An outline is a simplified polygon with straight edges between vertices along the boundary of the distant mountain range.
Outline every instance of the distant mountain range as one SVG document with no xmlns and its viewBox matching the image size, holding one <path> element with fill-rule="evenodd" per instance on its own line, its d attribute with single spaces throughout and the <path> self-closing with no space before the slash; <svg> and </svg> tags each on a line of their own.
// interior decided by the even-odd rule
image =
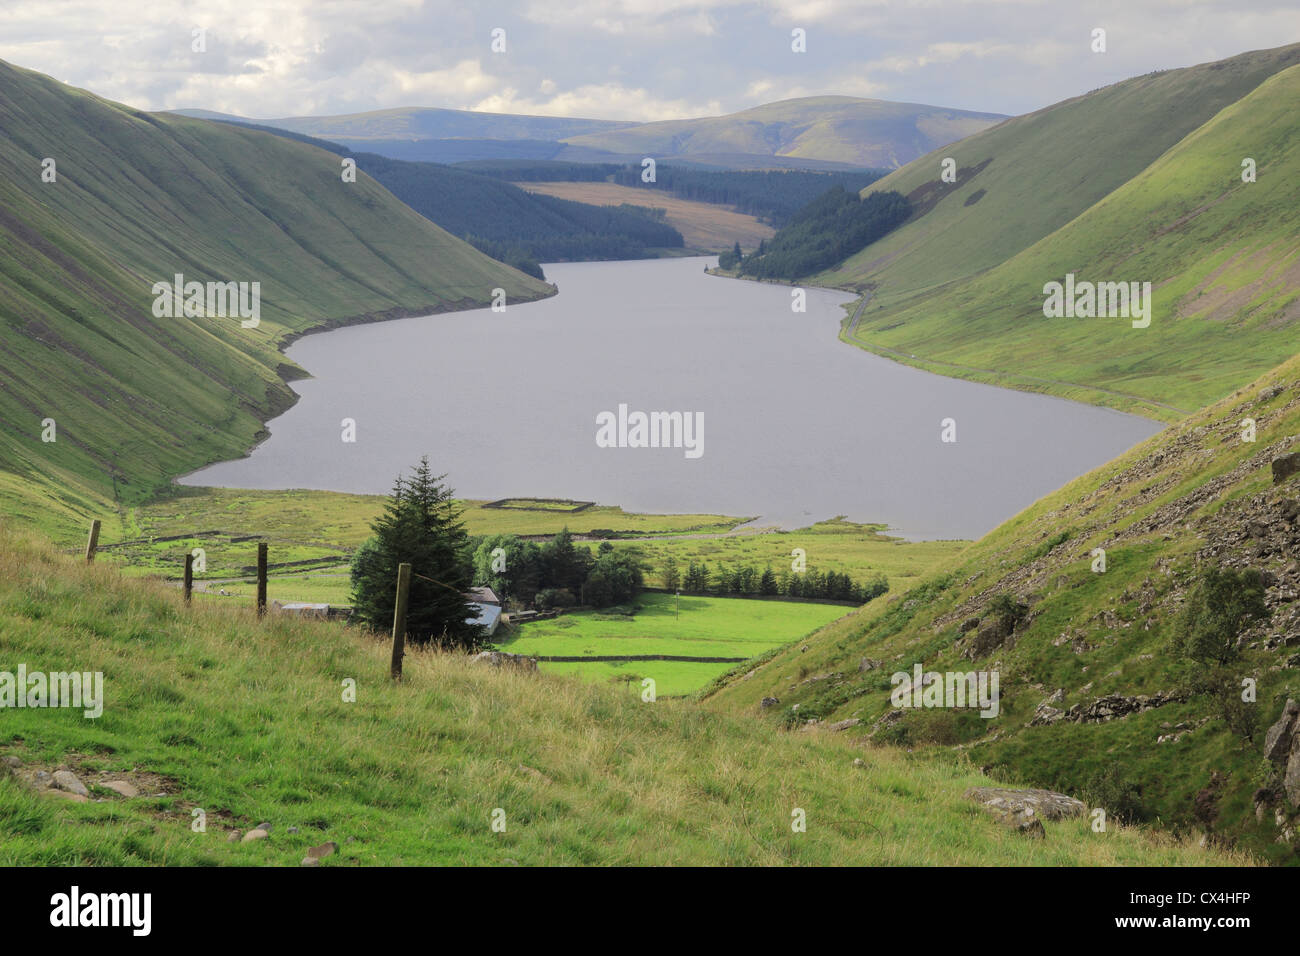
<svg viewBox="0 0 1300 956">
<path fill-rule="evenodd" d="M 253 119 L 198 109 L 176 111 L 188 116 L 262 124 L 328 140 L 397 159 L 448 163 L 485 159 L 537 159 L 579 162 L 638 162 L 645 157 L 724 168 L 802 168 L 807 169 L 896 168 L 930 151 L 1003 121 L 1005 115 L 842 96 L 822 96 L 781 101 L 723 116 L 645 123 L 487 113 L 433 108 L 392 109 L 336 116 Z"/>
</svg>

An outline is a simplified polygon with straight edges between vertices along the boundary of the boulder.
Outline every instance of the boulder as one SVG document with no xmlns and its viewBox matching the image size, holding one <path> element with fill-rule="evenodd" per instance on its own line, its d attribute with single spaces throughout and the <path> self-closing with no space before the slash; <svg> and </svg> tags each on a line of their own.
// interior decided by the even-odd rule
<svg viewBox="0 0 1300 956">
<path fill-rule="evenodd" d="M 863 658 L 860 662 L 858 670 L 859 673 L 871 671 L 881 666 L 880 662 L 869 658 Z"/>
<path fill-rule="evenodd" d="M 535 658 L 495 651 L 484 651 L 472 657 L 474 661 L 499 668 L 513 669 L 525 672 L 538 672 L 538 663 Z"/>
<path fill-rule="evenodd" d="M 1001 619 L 996 619 L 978 630 L 966 649 L 965 656 L 971 660 L 975 660 L 986 657 L 1004 645 L 1013 632 L 1012 624 Z"/>
<path fill-rule="evenodd" d="M 114 792 L 125 798 L 131 798 L 138 797 L 139 793 L 138 789 L 127 781 L 113 780 L 101 782 L 97 785 Z"/>
<path fill-rule="evenodd" d="M 778 698 L 772 697 L 763 697 L 760 703 L 760 708 L 768 708 L 779 705 L 780 702 Z"/>
<path fill-rule="evenodd" d="M 843 731 L 856 726 L 861 723 L 860 718 L 850 718 L 845 720 L 839 721 L 829 725 L 829 729 L 833 731 Z"/>
<path fill-rule="evenodd" d="M 244 835 L 241 842 L 245 843 L 268 839 L 269 834 L 266 830 L 259 828 L 255 828 Z"/>
<path fill-rule="evenodd" d="M 1279 484 L 1300 471 L 1300 451 L 1276 458 L 1272 462 L 1272 479 L 1274 484 Z"/>
<path fill-rule="evenodd" d="M 1008 814 L 1027 820 L 1033 818 L 1053 821 L 1084 815 L 1086 808 L 1083 802 L 1064 794 L 1041 789 L 1017 789 L 977 787 L 966 790 L 964 796 L 981 804 L 988 811 L 995 814 Z"/>
<path fill-rule="evenodd" d="M 1267 731 L 1264 744 L 1264 755 L 1267 760 L 1278 762 L 1285 760 L 1290 754 L 1293 735 L 1297 724 L 1297 715 L 1300 715 L 1300 707 L 1294 699 L 1288 699 L 1279 718 Z"/>
</svg>

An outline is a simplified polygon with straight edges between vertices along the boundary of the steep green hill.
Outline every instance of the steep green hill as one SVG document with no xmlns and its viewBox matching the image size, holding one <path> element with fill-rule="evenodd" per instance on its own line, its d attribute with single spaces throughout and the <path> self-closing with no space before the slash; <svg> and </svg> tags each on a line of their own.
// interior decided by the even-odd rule
<svg viewBox="0 0 1300 956">
<path fill-rule="evenodd" d="M 1063 789 L 1114 815 L 1162 822 L 1183 831 L 1199 830 L 1280 862 L 1300 863 L 1300 739 L 1290 745 L 1292 768 L 1282 782 L 1288 740 L 1282 740 L 1282 762 L 1264 760 L 1265 733 L 1300 690 L 1300 475 L 1273 481 L 1273 462 L 1289 454 L 1300 467 L 1300 360 L 1295 358 L 1251 385 L 1048 496 L 972 545 L 948 568 L 899 597 L 878 602 L 773 656 L 753 673 L 735 673 L 710 695 L 711 707 L 761 715 L 776 726 L 859 720 L 846 734 L 939 754 L 963 753 L 990 773 L 1019 784 Z M 1187 664 L 1174 641 L 1189 626 L 1183 611 L 1210 569 L 1260 571 L 1267 614 L 1237 634 L 1216 630 L 1226 664 Z M 957 708 L 898 709 L 891 700 L 894 672 L 911 673 L 918 663 L 928 672 L 999 672 L 1001 708 L 994 718 Z M 1246 678 L 1256 682 L 1254 702 L 1242 701 Z M 1246 418 L 1258 427 L 1253 443 L 1243 439 Z"/>
<path fill-rule="evenodd" d="M 1094 834 L 1085 818 L 1046 822 L 1046 839 L 1032 840 L 995 821 L 963 795 L 967 787 L 992 782 L 970 767 L 917 761 L 896 750 L 863 750 L 825 733 L 777 737 L 758 721 L 712 714 L 687 701 L 648 702 L 617 688 L 490 667 L 459 654 L 408 653 L 401 685 L 390 681 L 388 644 L 342 625 L 274 616 L 258 622 L 251 609 L 202 602 L 186 608 L 178 592 L 155 582 L 124 581 L 116 570 L 57 556 L 0 528 L 0 660 L 26 662 L 27 674 L 91 670 L 103 674 L 103 713 L 92 721 L 77 709 L 6 709 L 0 727 L 0 865 L 298 865 L 311 847 L 332 841 L 339 849 L 319 865 L 893 864 L 898 865 L 1218 865 L 1244 862 L 1244 858 L 1130 828 Z M 89 790 L 86 802 L 40 786 L 37 775 L 62 769 L 75 774 Z M 266 840 L 231 842 L 264 821 L 271 826 Z M 206 832 L 194 832 L 195 810 L 202 810 Z M 792 828 L 798 810 L 806 816 L 806 833 Z"/>
<path fill-rule="evenodd" d="M 896 360 L 940 373 L 1103 404 L 1173 422 L 1294 355 L 1293 321 L 1297 314 L 1295 226 L 1300 177 L 1296 102 L 1300 85 L 1300 43 L 1208 64 L 1134 78 L 1010 121 L 939 150 L 870 185 L 863 195 L 892 190 L 906 194 L 914 209 L 910 221 L 809 282 L 866 292 L 842 333 L 846 340 Z M 1044 319 L 1044 286 L 1069 275 L 1086 282 L 1151 282 L 1154 309 L 1151 327 L 1135 331 L 1126 318 Z M 943 160 L 956 161 L 956 183 L 942 182 Z M 1243 182 L 1243 159 L 1256 163 L 1256 182 Z"/>
<path fill-rule="evenodd" d="M 1064 225 L 1147 168 L 1167 150 L 1273 75 L 1300 62 L 1300 44 L 1273 50 L 1248 53 L 1222 61 L 1136 77 L 1004 122 L 918 159 L 868 187 L 867 191 L 899 191 L 917 207 L 911 223 L 851 258 L 825 277 L 830 283 L 874 288 L 880 304 L 897 303 L 899 299 L 994 267 Z M 941 181 L 943 158 L 956 160 L 956 183 Z M 1224 182 L 1233 179 L 1232 169 L 1224 169 Z M 1230 162 L 1239 173 L 1240 155 Z"/>
<path fill-rule="evenodd" d="M 97 499 L 137 502 L 178 473 L 245 451 L 261 434 L 261 422 L 293 401 L 280 374 L 301 374 L 278 351 L 288 339 L 307 330 L 365 318 L 426 313 L 486 304 L 497 286 L 515 301 L 549 294 L 551 288 L 481 254 L 408 208 L 363 174 L 354 184 L 342 181 L 339 157 L 274 135 L 172 115 L 151 115 L 112 103 L 35 73 L 0 63 L 0 493 L 6 513 L 69 509 Z M 239 318 L 168 318 L 155 316 L 153 286 L 178 274 L 198 282 L 260 282 L 261 325 L 244 329 Z M 44 158 L 55 160 L 56 181 L 42 182 Z M 44 426 L 46 418 L 56 422 L 53 442 Z"/>
</svg>

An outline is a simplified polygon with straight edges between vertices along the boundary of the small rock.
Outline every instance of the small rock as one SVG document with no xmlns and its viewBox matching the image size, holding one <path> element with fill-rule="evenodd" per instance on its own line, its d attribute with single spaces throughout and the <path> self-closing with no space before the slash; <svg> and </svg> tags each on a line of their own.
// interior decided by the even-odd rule
<svg viewBox="0 0 1300 956">
<path fill-rule="evenodd" d="M 338 851 L 339 847 L 337 842 L 329 841 L 321 845 L 312 848 L 307 851 L 307 857 L 319 860 L 334 854 Z"/>
<path fill-rule="evenodd" d="M 83 797 L 88 797 L 89 793 L 86 787 L 72 772 L 65 770 L 58 770 L 53 775 L 53 785 L 59 789 Z"/>
<path fill-rule="evenodd" d="M 235 843 L 240 841 L 242 835 L 240 830 L 234 830 L 229 832 L 227 839 L 227 843 Z"/>
<path fill-rule="evenodd" d="M 128 782 L 124 781 L 113 780 L 100 782 L 98 785 L 114 792 L 125 798 L 133 798 L 139 796 L 139 790 Z"/>
<path fill-rule="evenodd" d="M 861 718 L 850 718 L 829 725 L 829 729 L 833 731 L 843 731 L 856 726 L 861 723 Z"/>
<path fill-rule="evenodd" d="M 17 756 L 11 755 L 6 755 L 2 758 L 0 758 L 0 765 L 15 771 L 22 766 L 22 762 Z"/>
<path fill-rule="evenodd" d="M 288 827 L 287 833 L 292 835 L 299 833 L 299 827 Z"/>
<path fill-rule="evenodd" d="M 259 827 L 249 831 L 248 833 L 244 835 L 241 842 L 245 843 L 250 842 L 267 839 L 270 835 L 267 831 Z"/>
<path fill-rule="evenodd" d="M 303 859 L 300 865 L 306 867 L 316 867 L 320 865 L 320 859 L 309 856 Z"/>
<path fill-rule="evenodd" d="M 852 765 L 857 768 L 862 768 L 866 766 L 865 761 L 862 760 L 862 758 L 854 758 Z"/>
<path fill-rule="evenodd" d="M 763 708 L 767 708 L 778 705 L 780 702 L 778 698 L 772 697 L 764 697 L 759 704 Z"/>
</svg>

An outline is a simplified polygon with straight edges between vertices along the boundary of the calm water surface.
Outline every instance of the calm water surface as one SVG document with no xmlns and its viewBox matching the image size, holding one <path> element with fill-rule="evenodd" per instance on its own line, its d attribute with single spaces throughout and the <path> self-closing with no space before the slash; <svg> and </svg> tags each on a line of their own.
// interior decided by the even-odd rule
<svg viewBox="0 0 1300 956">
<path fill-rule="evenodd" d="M 1157 422 L 1096 407 L 932 375 L 864 352 L 836 339 L 847 294 L 809 288 L 806 314 L 792 313 L 790 288 L 705 276 L 704 258 L 549 265 L 545 270 L 561 294 L 541 302 L 351 327 L 304 337 L 287 353 L 315 377 L 294 384 L 300 402 L 268 425 L 272 436 L 246 458 L 214 465 L 185 478 L 187 484 L 266 489 L 301 488 L 386 494 L 396 476 L 425 454 L 461 497 L 490 499 L 515 496 L 575 498 L 646 512 L 701 512 L 753 516 L 792 528 L 835 515 L 885 523 L 910 538 L 977 537 L 1043 495 L 1160 430 Z M 681 448 L 600 448 L 596 442 L 598 413 L 617 411 L 621 402 L 631 410 L 703 413 L 703 455 L 690 460 Z M 955 418 L 957 442 L 941 443 L 941 420 Z M 343 418 L 356 419 L 357 442 L 341 441 Z"/>
</svg>

